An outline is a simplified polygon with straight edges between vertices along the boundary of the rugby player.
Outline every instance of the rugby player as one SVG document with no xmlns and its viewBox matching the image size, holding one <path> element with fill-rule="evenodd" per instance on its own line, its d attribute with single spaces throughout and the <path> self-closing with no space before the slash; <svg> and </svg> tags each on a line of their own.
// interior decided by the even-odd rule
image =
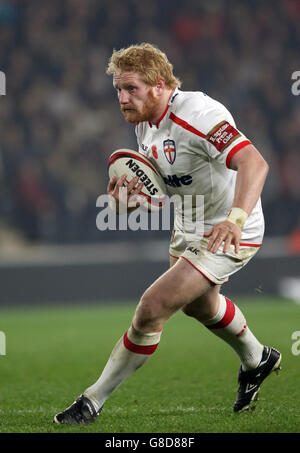
<svg viewBox="0 0 300 453">
<path fill-rule="evenodd" d="M 257 399 L 258 392 L 263 381 L 271 372 L 280 368 L 281 354 L 274 348 L 263 344 L 250 329 L 243 314 L 237 305 L 221 292 L 222 285 L 253 258 L 261 246 L 264 232 L 264 220 L 260 197 L 268 171 L 268 165 L 260 153 L 246 136 L 237 129 L 234 119 L 225 106 L 202 92 L 187 92 L 180 90 L 181 83 L 173 73 L 173 67 L 164 53 L 151 44 L 143 43 L 113 52 L 106 73 L 113 75 L 113 84 L 117 92 L 120 107 L 126 121 L 135 125 L 139 151 L 152 160 L 159 169 L 167 185 L 169 194 L 199 194 L 204 196 L 204 233 L 200 236 L 186 229 L 180 208 L 176 209 L 174 229 L 170 246 L 170 269 L 158 278 L 143 294 L 138 304 L 130 326 L 115 346 L 98 380 L 84 391 L 68 408 L 54 416 L 54 423 L 88 423 L 96 419 L 107 399 L 115 389 L 147 361 L 159 344 L 164 323 L 178 310 L 197 320 L 230 346 L 237 354 L 241 362 L 238 375 L 239 386 L 236 400 L 233 407 L 234 412 L 240 412 L 251 408 Z M 119 203 L 119 190 L 123 185 L 124 177 L 110 179 L 107 192 Z M 141 191 L 142 186 L 135 177 L 127 186 L 128 202 Z"/>
</svg>

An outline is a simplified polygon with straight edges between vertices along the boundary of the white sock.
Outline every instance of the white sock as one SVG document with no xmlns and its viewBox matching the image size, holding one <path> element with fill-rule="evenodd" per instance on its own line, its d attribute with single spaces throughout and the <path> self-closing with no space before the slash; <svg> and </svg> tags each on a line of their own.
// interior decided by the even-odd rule
<svg viewBox="0 0 300 453">
<path fill-rule="evenodd" d="M 257 367 L 261 359 L 264 346 L 259 342 L 248 327 L 244 316 L 241 311 L 232 301 L 220 294 L 220 300 L 219 309 L 216 315 L 212 318 L 202 323 L 215 334 L 226 342 L 232 347 L 239 357 L 244 371 L 255 368 Z"/>
<path fill-rule="evenodd" d="M 146 362 L 156 349 L 160 340 L 162 331 L 148 334 L 143 334 L 137 331 L 131 326 L 122 338 L 117 342 L 101 375 L 97 381 L 84 392 L 84 395 L 90 399 L 94 405 L 96 410 L 99 410 L 113 391 L 117 389 L 122 382 L 131 375 Z"/>
</svg>

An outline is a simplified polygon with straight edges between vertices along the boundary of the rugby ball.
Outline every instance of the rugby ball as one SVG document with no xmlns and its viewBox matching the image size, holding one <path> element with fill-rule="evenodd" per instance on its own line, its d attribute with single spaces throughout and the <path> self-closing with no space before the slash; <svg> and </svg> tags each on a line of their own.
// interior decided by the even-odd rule
<svg viewBox="0 0 300 453">
<path fill-rule="evenodd" d="M 109 178 L 111 179 L 115 176 L 119 179 L 123 174 L 127 174 L 126 181 L 127 185 L 134 177 L 138 176 L 139 178 L 138 183 L 143 182 L 143 187 L 138 200 L 141 206 L 151 211 L 160 210 L 165 203 L 167 198 L 166 186 L 163 179 L 159 172 L 152 162 L 147 157 L 136 151 L 128 149 L 118 149 L 110 155 L 108 166 Z"/>
</svg>

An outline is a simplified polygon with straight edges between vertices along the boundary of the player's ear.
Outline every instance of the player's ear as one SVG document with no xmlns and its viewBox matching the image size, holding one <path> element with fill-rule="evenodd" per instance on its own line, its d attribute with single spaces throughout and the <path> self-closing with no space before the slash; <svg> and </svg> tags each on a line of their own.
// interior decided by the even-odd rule
<svg viewBox="0 0 300 453">
<path fill-rule="evenodd" d="M 155 87 L 158 95 L 162 94 L 165 88 L 165 81 L 162 79 L 158 79 Z"/>
</svg>

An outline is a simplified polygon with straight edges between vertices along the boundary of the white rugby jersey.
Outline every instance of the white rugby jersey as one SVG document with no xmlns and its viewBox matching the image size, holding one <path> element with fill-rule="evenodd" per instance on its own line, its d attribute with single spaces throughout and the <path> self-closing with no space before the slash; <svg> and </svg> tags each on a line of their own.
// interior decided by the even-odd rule
<svg viewBox="0 0 300 453">
<path fill-rule="evenodd" d="M 208 231 L 212 226 L 225 220 L 228 215 L 233 202 L 236 177 L 237 172 L 229 168 L 229 163 L 233 155 L 245 146 L 251 143 L 236 127 L 233 117 L 224 105 L 201 92 L 186 92 L 176 89 L 163 115 L 155 125 L 147 122 L 138 123 L 135 130 L 140 153 L 148 157 L 159 170 L 165 181 L 169 196 L 176 194 L 183 199 L 185 195 L 193 195 L 192 213 L 188 217 L 194 220 L 200 217 L 204 224 L 204 231 Z M 264 232 L 264 221 L 260 198 L 243 227 L 240 245 L 260 246 Z M 174 227 L 188 233 L 192 232 L 187 221 L 183 222 L 182 213 L 182 203 L 178 203 L 175 209 L 175 223 Z M 195 195 L 203 195 L 204 207 L 197 207 Z M 185 219 L 188 211 L 184 210 Z M 191 235 L 188 240 L 194 240 Z"/>
</svg>

